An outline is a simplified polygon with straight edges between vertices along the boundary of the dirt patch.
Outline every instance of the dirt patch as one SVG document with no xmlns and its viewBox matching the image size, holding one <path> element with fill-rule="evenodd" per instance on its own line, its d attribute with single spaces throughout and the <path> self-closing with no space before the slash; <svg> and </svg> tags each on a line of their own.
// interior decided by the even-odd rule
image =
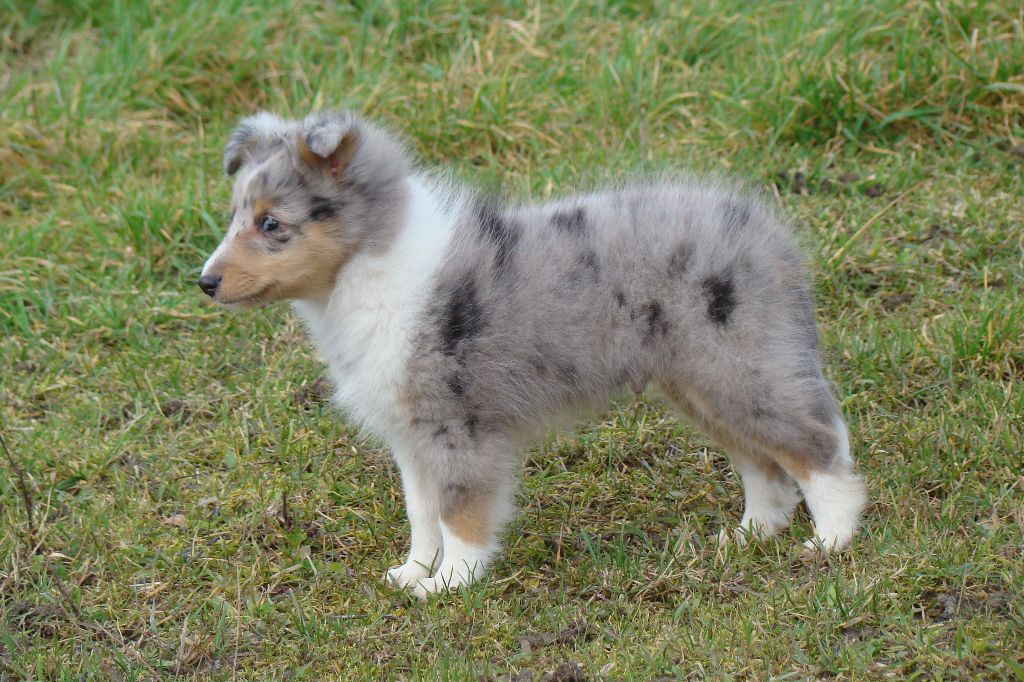
<svg viewBox="0 0 1024 682">
<path fill-rule="evenodd" d="M 779 193 L 790 193 L 794 194 L 805 195 L 809 193 L 809 188 L 806 175 L 801 171 L 795 171 L 791 173 L 787 171 L 778 171 L 775 176 L 775 186 Z"/>
<path fill-rule="evenodd" d="M 878 198 L 885 194 L 886 188 L 880 183 L 873 183 L 863 188 L 862 193 L 871 198 Z"/>
<path fill-rule="evenodd" d="M 54 604 L 33 604 L 27 601 L 21 601 L 14 604 L 12 610 L 12 623 L 20 620 L 22 629 L 27 632 L 33 632 L 45 637 L 54 637 L 66 629 L 67 625 L 66 613 Z"/>
<path fill-rule="evenodd" d="M 585 672 L 580 665 L 574 662 L 563 662 L 553 671 L 545 671 L 540 678 L 540 682 L 584 682 L 589 679 Z"/>
<path fill-rule="evenodd" d="M 873 639 L 882 632 L 876 627 L 864 624 L 863 623 L 840 628 L 841 635 L 846 639 L 852 641 L 861 641 Z"/>
<path fill-rule="evenodd" d="M 185 401 L 178 399 L 171 399 L 162 403 L 159 408 L 162 415 L 168 418 L 174 418 L 180 424 L 186 424 L 194 418 L 200 418 L 206 420 L 213 419 L 216 415 L 212 410 L 205 408 L 196 409 Z"/>
<path fill-rule="evenodd" d="M 856 192 L 871 198 L 876 198 L 885 194 L 887 189 L 882 182 L 872 182 L 870 178 L 864 179 L 855 171 L 845 171 L 833 176 L 813 173 L 809 176 L 802 171 L 793 171 L 783 170 L 775 173 L 771 181 L 779 194 L 794 194 L 798 195 L 829 194 Z"/>
<path fill-rule="evenodd" d="M 331 391 L 331 384 L 326 378 L 322 377 L 307 383 L 292 393 L 291 401 L 294 406 L 304 409 L 321 405 L 325 403 L 329 402 Z"/>
<path fill-rule="evenodd" d="M 109 413 L 104 418 L 101 423 L 102 428 L 108 430 L 118 428 L 127 422 L 133 417 L 133 403 L 125 403 L 125 404 Z"/>
<path fill-rule="evenodd" d="M 881 302 L 883 309 L 890 312 L 907 304 L 914 300 L 915 297 L 912 293 L 902 292 L 884 296 Z"/>
<path fill-rule="evenodd" d="M 985 586 L 971 590 L 960 591 L 943 589 L 927 590 L 920 595 L 914 609 L 914 618 L 939 622 L 957 619 L 968 619 L 978 613 L 999 613 L 1005 611 L 1012 600 L 1012 595 L 1006 590 L 996 587 Z"/>
<path fill-rule="evenodd" d="M 563 646 L 570 645 L 578 640 L 585 641 L 592 633 L 590 626 L 581 619 L 573 622 L 565 628 L 556 633 L 530 633 L 519 638 L 521 648 L 524 653 L 551 645 Z"/>
<path fill-rule="evenodd" d="M 178 416 L 183 419 L 187 419 L 191 415 L 191 411 L 188 406 L 184 401 L 176 399 L 171 399 L 161 404 L 159 409 L 163 416 L 167 417 Z"/>
</svg>

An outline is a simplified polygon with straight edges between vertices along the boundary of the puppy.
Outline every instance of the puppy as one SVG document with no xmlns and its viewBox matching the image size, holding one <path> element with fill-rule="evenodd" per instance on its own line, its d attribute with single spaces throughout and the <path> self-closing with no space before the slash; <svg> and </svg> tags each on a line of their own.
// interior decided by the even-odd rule
<svg viewBox="0 0 1024 682">
<path fill-rule="evenodd" d="M 550 428 L 556 418 L 600 407 L 618 388 L 654 386 L 728 452 L 745 488 L 745 509 L 738 529 L 722 538 L 766 537 L 786 527 L 802 495 L 814 521 L 813 549 L 844 549 L 850 542 L 866 499 L 850 454 L 846 426 L 822 372 L 808 280 L 787 227 L 752 196 L 714 183 L 672 179 L 636 183 L 538 205 L 501 205 L 413 166 L 404 147 L 386 132 L 348 112 L 324 111 L 294 122 L 264 112 L 243 120 L 225 145 L 224 170 L 235 178 L 228 232 L 203 267 L 199 287 L 229 309 L 290 300 L 331 371 L 337 405 L 391 448 L 402 477 L 412 542 L 406 563 L 387 571 L 386 581 L 420 596 L 468 585 L 483 576 L 498 547 L 497 534 L 510 513 L 517 448 Z"/>
</svg>

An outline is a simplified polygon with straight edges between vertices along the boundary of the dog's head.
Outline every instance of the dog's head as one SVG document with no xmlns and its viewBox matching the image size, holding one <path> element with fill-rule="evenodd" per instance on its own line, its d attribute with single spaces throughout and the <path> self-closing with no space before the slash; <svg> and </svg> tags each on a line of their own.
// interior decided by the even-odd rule
<svg viewBox="0 0 1024 682">
<path fill-rule="evenodd" d="M 221 243 L 205 263 L 198 283 L 201 289 L 219 303 L 230 307 L 246 307 L 283 299 L 324 300 L 331 293 L 338 271 L 359 250 L 385 248 L 401 219 L 407 188 L 408 165 L 403 149 L 385 134 L 349 112 L 329 111 L 312 114 L 303 121 L 288 121 L 264 112 L 244 119 L 228 140 L 224 153 L 224 171 L 236 177 L 232 196 L 230 224 Z"/>
</svg>

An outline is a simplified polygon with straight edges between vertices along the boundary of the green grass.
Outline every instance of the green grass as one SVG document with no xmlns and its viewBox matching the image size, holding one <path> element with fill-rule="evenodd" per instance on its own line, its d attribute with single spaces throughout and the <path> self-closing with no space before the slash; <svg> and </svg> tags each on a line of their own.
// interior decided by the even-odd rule
<svg viewBox="0 0 1024 682">
<path fill-rule="evenodd" d="M 258 9 L 241 2 L 19 2 L 0 0 L 0 427 L 11 456 L 0 463 L 0 679 L 337 678 L 527 679 L 572 663 L 599 679 L 1024 679 L 1024 241 L 1024 13 L 1017 1 L 740 2 L 463 3 L 453 2 L 269 3 Z M 426 162 L 451 165 L 461 176 L 537 199 L 633 171 L 675 167 L 730 174 L 770 191 L 793 218 L 815 270 L 823 345 L 872 497 L 853 551 L 820 564 L 800 559 L 797 541 L 810 531 L 802 514 L 789 536 L 744 550 L 717 548 L 711 537 L 740 516 L 740 488 L 722 453 L 646 399 L 628 402 L 527 454 L 518 516 L 503 536 L 506 548 L 486 585 L 421 605 L 378 581 L 404 550 L 408 535 L 395 473 L 383 449 L 361 440 L 315 396 L 322 369 L 284 306 L 235 315 L 210 307 L 193 283 L 225 222 L 229 184 L 220 171 L 220 149 L 234 121 L 261 106 L 296 116 L 322 106 L 350 106 L 405 132 Z"/>
</svg>

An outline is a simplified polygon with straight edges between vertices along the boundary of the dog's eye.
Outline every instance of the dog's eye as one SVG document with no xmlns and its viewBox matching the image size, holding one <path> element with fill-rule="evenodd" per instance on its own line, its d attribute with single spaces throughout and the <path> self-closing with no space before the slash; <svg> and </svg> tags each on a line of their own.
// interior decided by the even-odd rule
<svg viewBox="0 0 1024 682">
<path fill-rule="evenodd" d="M 262 219 L 260 226 L 261 230 L 268 233 L 271 233 L 279 229 L 280 225 L 278 221 L 269 215 L 265 215 Z"/>
</svg>

